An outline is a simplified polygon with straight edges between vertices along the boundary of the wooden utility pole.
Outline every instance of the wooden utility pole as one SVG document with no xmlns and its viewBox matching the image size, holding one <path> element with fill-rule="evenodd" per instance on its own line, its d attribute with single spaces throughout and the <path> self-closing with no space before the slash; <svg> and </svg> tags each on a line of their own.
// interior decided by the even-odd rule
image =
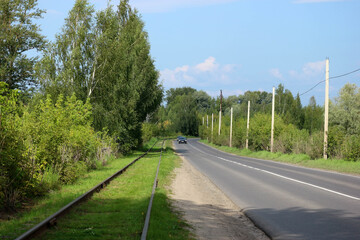
<svg viewBox="0 0 360 240">
<path fill-rule="evenodd" d="M 229 141 L 229 147 L 232 147 L 232 130 L 233 116 L 233 109 L 231 106 L 231 112 L 230 127 L 230 141 L 229 139 L 230 143 Z"/>
<path fill-rule="evenodd" d="M 275 104 L 275 87 L 273 87 L 272 105 L 272 115 L 271 130 L 271 142 L 270 151 L 273 152 L 274 135 L 274 120 Z"/>
<path fill-rule="evenodd" d="M 326 74 L 325 93 L 325 111 L 324 118 L 325 116 L 324 123 L 324 150 L 323 155 L 324 159 L 327 159 L 327 155 L 328 139 L 327 141 L 328 135 L 328 121 L 329 103 L 329 58 L 327 58 L 326 61 Z"/>
<path fill-rule="evenodd" d="M 221 131 L 221 111 L 219 111 L 219 124 L 218 135 L 220 135 Z"/>
<path fill-rule="evenodd" d="M 248 149 L 248 142 L 249 128 L 250 111 L 250 101 L 248 101 L 248 110 L 247 121 L 247 125 L 246 140 L 246 149 Z"/>
<path fill-rule="evenodd" d="M 204 117 L 202 117 L 202 125 L 204 125 Z"/>
<path fill-rule="evenodd" d="M 220 112 L 222 112 L 222 96 L 223 98 L 222 94 L 222 90 L 220 90 Z"/>
<path fill-rule="evenodd" d="M 208 129 L 208 115 L 206 115 L 206 125 Z"/>
<path fill-rule="evenodd" d="M 211 142 L 213 142 L 213 125 L 214 119 L 214 115 L 212 112 L 212 117 L 211 130 Z"/>
</svg>

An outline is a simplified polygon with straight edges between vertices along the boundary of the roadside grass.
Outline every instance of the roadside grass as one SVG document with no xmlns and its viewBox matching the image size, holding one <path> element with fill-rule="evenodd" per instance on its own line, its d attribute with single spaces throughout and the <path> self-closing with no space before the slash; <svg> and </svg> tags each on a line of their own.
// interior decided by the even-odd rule
<svg viewBox="0 0 360 240">
<path fill-rule="evenodd" d="M 125 173 L 114 180 L 104 189 L 98 193 L 94 194 L 90 200 L 75 207 L 69 214 L 58 220 L 58 225 L 52 229 L 48 230 L 40 239 L 139 239 L 142 231 L 157 165 L 159 157 L 159 146 L 151 152 L 129 168 Z M 60 190 L 52 192 L 47 196 L 35 201 L 31 209 L 18 214 L 11 220 L 0 222 L 0 239 L 14 239 L 70 202 L 129 163 L 141 154 L 141 152 L 135 152 L 128 156 L 113 160 L 107 165 L 100 169 L 88 173 L 74 184 L 63 186 Z M 179 161 L 171 149 L 167 148 L 163 155 L 159 173 L 159 183 L 154 200 L 148 235 L 148 239 L 191 239 L 188 225 L 180 219 L 179 214 L 172 210 L 171 203 L 166 195 L 168 191 L 166 186 L 171 181 L 171 173 Z M 153 145 L 149 142 L 148 146 Z"/>
<path fill-rule="evenodd" d="M 264 151 L 254 152 L 250 150 L 246 149 L 241 149 L 233 147 L 223 146 L 219 146 L 212 143 L 206 140 L 200 140 L 200 142 L 215 148 L 219 150 L 241 156 L 244 156 L 261 159 L 270 160 L 287 163 L 294 164 L 301 166 L 320 169 L 352 174 L 356 175 L 360 175 L 360 162 L 356 162 L 346 161 L 342 159 L 327 159 L 329 160 L 321 159 L 311 160 L 309 156 L 305 154 L 284 154 L 279 152 L 275 153 Z"/>
<path fill-rule="evenodd" d="M 52 191 L 47 195 L 41 198 L 34 200 L 30 210 L 21 211 L 10 220 L 0 222 L 0 236 L 4 239 L 13 239 L 17 237 L 45 219 L 76 198 L 89 190 L 93 187 L 125 166 L 138 156 L 142 154 L 142 152 L 134 152 L 134 153 L 122 158 L 112 160 L 105 166 L 99 169 L 89 172 L 79 179 L 75 184 L 62 186 L 61 190 Z"/>
</svg>

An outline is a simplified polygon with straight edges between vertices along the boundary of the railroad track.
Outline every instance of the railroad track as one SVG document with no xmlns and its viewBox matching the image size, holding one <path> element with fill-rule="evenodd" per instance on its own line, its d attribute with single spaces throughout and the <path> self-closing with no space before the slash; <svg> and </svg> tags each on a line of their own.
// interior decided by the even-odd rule
<svg viewBox="0 0 360 240">
<path fill-rule="evenodd" d="M 29 230 L 20 236 L 15 239 L 20 240 L 31 239 L 35 237 L 40 235 L 49 228 L 57 225 L 58 219 L 65 215 L 75 206 L 91 198 L 93 194 L 100 191 L 107 186 L 110 182 L 123 173 L 132 165 L 145 156 L 151 151 L 158 141 L 153 144 L 149 150 L 131 162 L 123 168 L 94 187 L 65 206 Z M 163 140 L 161 150 L 160 157 L 154 182 L 152 195 L 150 199 L 147 216 L 146 217 L 142 237 L 141 239 L 146 239 L 146 235 L 149 223 L 152 203 L 155 189 L 157 185 L 157 177 L 159 169 L 161 158 L 163 146 L 165 140 Z"/>
</svg>

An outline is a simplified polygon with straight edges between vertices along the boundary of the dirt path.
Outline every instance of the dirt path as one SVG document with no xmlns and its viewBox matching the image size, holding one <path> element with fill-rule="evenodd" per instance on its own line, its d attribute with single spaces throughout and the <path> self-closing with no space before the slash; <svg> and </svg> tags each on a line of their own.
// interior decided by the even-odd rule
<svg viewBox="0 0 360 240">
<path fill-rule="evenodd" d="M 184 214 L 184 218 L 188 223 L 194 227 L 194 233 L 198 239 L 214 239 L 218 240 L 237 239 L 249 240 L 251 239 L 268 240 L 269 238 L 250 221 L 231 200 L 230 200 L 206 177 L 197 170 L 184 158 L 180 156 L 182 160 L 182 165 L 174 171 L 176 176 L 171 186 L 172 192 L 172 197 L 175 207 Z"/>
</svg>

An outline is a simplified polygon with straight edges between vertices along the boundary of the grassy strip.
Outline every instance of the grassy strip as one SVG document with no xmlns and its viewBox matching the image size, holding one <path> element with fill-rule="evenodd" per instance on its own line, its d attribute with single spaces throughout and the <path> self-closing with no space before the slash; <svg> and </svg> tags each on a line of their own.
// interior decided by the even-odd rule
<svg viewBox="0 0 360 240">
<path fill-rule="evenodd" d="M 60 219 L 56 228 L 48 231 L 38 239 L 140 239 L 141 234 L 152 189 L 152 188 L 160 153 L 159 154 L 159 146 L 150 153 L 144 158 L 131 167 L 122 175 L 114 180 L 104 189 L 98 193 L 94 194 L 90 200 L 78 206 L 67 215 Z M 159 184 L 154 199 L 148 235 L 148 239 L 191 239 L 186 223 L 179 219 L 178 214 L 173 211 L 169 200 L 167 196 L 167 187 L 171 179 L 171 172 L 180 161 L 169 147 L 163 154 L 158 178 Z"/>
<path fill-rule="evenodd" d="M 0 225 L 0 236 L 5 239 L 14 239 L 46 218 L 70 202 L 113 174 L 117 171 L 125 166 L 138 156 L 142 154 L 142 152 L 134 152 L 133 154 L 119 159 L 113 160 L 107 165 L 97 170 L 88 173 L 82 177 L 74 185 L 65 185 L 59 190 L 50 192 L 48 195 L 40 199 L 34 201 L 34 204 L 29 211 L 24 211 L 16 215 L 13 219 L 6 221 L 2 221 Z"/>
<path fill-rule="evenodd" d="M 220 150 L 226 152 L 241 156 L 245 156 L 262 159 L 270 160 L 287 163 L 294 164 L 306 167 L 322 169 L 326 170 L 335 171 L 343 173 L 348 173 L 358 175 L 360 175 L 360 163 L 347 161 L 340 159 L 327 159 L 329 160 L 321 159 L 311 160 L 309 156 L 305 154 L 293 154 L 273 153 L 265 151 L 253 152 L 251 150 L 225 146 L 220 146 L 210 143 L 206 140 L 199 140 L 203 143 Z"/>
</svg>

